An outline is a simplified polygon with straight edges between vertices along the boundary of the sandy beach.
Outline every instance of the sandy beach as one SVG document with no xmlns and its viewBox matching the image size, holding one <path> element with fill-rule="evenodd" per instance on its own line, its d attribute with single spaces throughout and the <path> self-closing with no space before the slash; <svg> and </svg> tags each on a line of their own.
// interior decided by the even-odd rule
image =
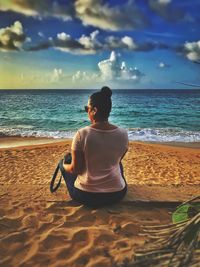
<svg viewBox="0 0 200 267">
<path fill-rule="evenodd" d="M 130 142 L 129 150 L 123 160 L 124 168 L 129 190 L 124 200 L 119 204 L 99 209 L 93 209 L 85 207 L 71 200 L 63 183 L 56 193 L 51 194 L 49 190 L 49 184 L 57 163 L 70 148 L 71 142 L 70 140 L 56 142 L 40 143 L 35 144 L 33 140 L 27 144 L 20 141 L 22 139 L 14 139 L 15 147 L 6 147 L 6 139 L 0 149 L 0 249 L 1 253 L 0 266 L 65 266 L 77 267 L 82 266 L 94 267 L 115 266 L 127 266 L 134 261 L 134 253 L 139 247 L 143 247 L 149 239 L 141 234 L 142 225 L 150 225 L 170 223 L 172 213 L 178 203 L 200 194 L 200 148 L 192 148 L 134 142 Z"/>
</svg>

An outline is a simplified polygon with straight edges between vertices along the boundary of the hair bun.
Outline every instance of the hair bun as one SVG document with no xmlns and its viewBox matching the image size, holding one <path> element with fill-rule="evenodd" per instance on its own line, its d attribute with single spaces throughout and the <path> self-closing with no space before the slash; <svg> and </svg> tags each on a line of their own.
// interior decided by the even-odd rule
<svg viewBox="0 0 200 267">
<path fill-rule="evenodd" d="M 102 87 L 102 88 L 100 92 L 107 97 L 111 97 L 112 96 L 112 92 L 110 88 L 106 86 Z"/>
</svg>

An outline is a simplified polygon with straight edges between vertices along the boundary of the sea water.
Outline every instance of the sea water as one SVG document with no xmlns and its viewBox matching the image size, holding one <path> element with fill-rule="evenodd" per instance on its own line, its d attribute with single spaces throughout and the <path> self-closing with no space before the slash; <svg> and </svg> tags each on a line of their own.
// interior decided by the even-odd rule
<svg viewBox="0 0 200 267">
<path fill-rule="evenodd" d="M 164 142 L 200 142 L 200 90 L 113 90 L 112 100 L 113 104 L 112 111 L 110 117 L 110 122 L 119 126 L 127 129 L 130 140 Z M 72 138 L 75 132 L 79 129 L 90 124 L 87 114 L 84 110 L 84 106 L 87 105 L 88 97 L 96 90 L 0 90 L 0 136 L 25 136 L 63 138 Z"/>
</svg>

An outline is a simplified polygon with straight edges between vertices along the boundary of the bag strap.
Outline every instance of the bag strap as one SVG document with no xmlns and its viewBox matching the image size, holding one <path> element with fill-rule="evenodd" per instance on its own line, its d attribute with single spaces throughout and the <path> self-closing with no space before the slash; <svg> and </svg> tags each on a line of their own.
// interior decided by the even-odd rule
<svg viewBox="0 0 200 267">
<path fill-rule="evenodd" d="M 63 160 L 60 160 L 60 161 L 57 166 L 54 172 L 52 179 L 50 183 L 50 189 L 51 193 L 55 192 L 60 186 L 63 174 L 64 169 L 62 165 L 64 165 L 63 164 Z M 61 174 L 60 178 L 56 186 L 54 188 L 54 185 L 56 178 L 58 174 L 59 169 L 61 172 Z M 62 166 L 62 170 L 61 171 L 61 166 Z"/>
<path fill-rule="evenodd" d="M 66 185 L 67 184 L 66 179 L 67 181 L 66 172 L 63 166 L 63 162 L 68 164 L 71 163 L 71 154 L 69 153 L 63 157 L 65 158 L 63 159 L 61 159 L 58 164 L 54 172 L 52 179 L 50 183 L 50 189 L 51 193 L 55 192 L 60 186 L 62 178 L 63 177 L 65 181 Z M 59 171 L 60 169 L 61 174 L 60 178 L 56 186 L 54 188 L 54 184 Z"/>
</svg>

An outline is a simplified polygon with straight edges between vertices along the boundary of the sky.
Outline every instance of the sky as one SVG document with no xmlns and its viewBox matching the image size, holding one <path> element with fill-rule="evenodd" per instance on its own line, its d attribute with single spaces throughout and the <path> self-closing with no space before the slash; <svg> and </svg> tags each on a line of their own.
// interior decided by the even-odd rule
<svg viewBox="0 0 200 267">
<path fill-rule="evenodd" d="M 45 0 L 41 1 L 27 0 L 0 0 L 0 89 L 95 89 L 107 85 L 114 89 L 179 89 L 200 88 L 200 0 L 112 0 L 108 1 L 100 0 Z"/>
</svg>

